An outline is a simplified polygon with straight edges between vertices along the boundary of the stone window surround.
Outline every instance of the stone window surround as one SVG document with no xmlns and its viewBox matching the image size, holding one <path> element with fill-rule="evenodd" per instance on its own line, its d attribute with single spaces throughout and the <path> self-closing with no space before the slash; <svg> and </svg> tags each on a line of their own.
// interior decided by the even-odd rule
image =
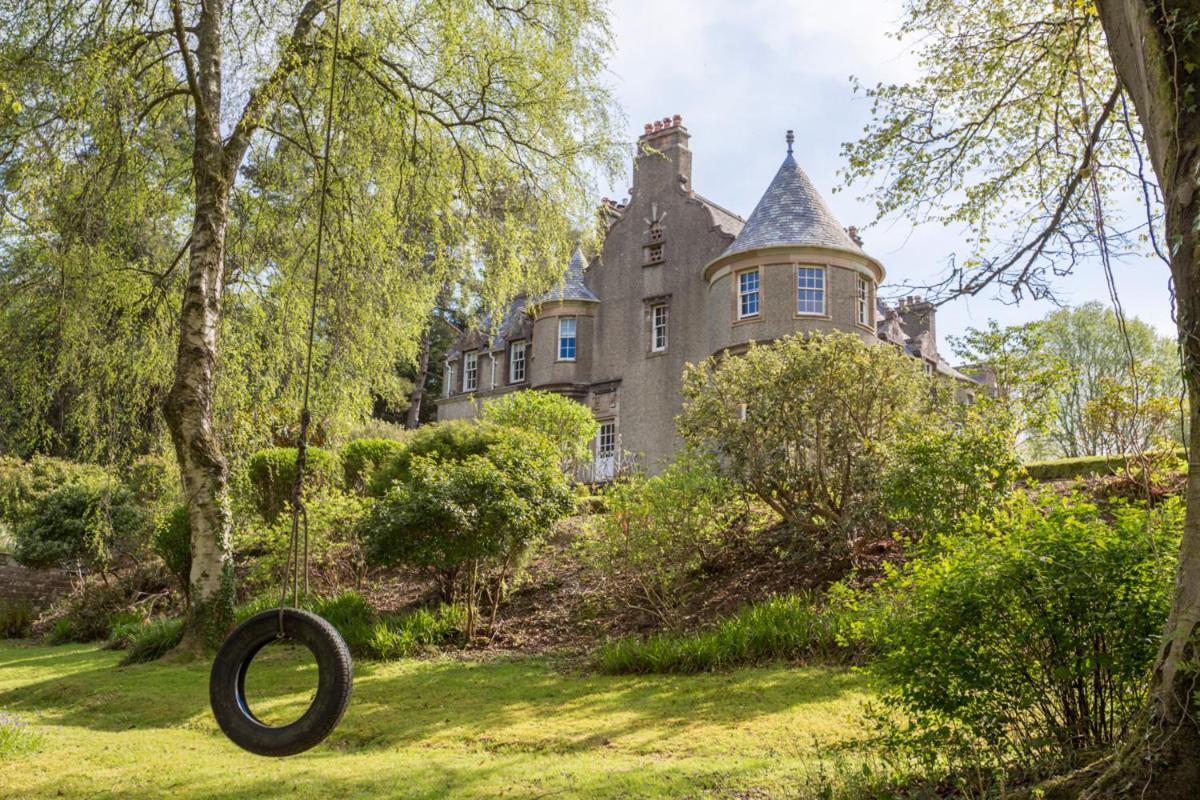
<svg viewBox="0 0 1200 800">
<path fill-rule="evenodd" d="M 735 322 L 740 322 L 761 320 L 763 316 L 762 269 L 757 265 L 738 270 L 733 273 L 733 309 Z M 743 294 L 741 286 L 743 276 L 754 272 L 757 276 L 757 281 L 754 293 L 757 297 L 755 312 L 748 314 L 742 314 L 742 300 Z"/>
<path fill-rule="evenodd" d="M 796 317 L 819 319 L 830 319 L 829 288 L 829 264 L 800 263 L 794 265 L 793 274 L 793 296 L 795 300 L 794 313 Z M 801 311 L 799 307 L 800 279 L 800 273 L 802 269 L 819 270 L 821 275 L 821 311 Z"/>
<path fill-rule="evenodd" d="M 517 384 L 526 382 L 528 370 L 528 340 L 520 339 L 510 343 L 508 351 L 508 384 Z M 520 364 L 520 377 L 516 377 L 516 367 Z M 518 345 L 521 358 L 517 360 Z"/>
<path fill-rule="evenodd" d="M 462 392 L 476 391 L 478 388 L 478 352 L 474 351 L 470 351 L 463 354 L 463 375 Z"/>
<path fill-rule="evenodd" d="M 875 332 L 875 291 L 872 283 L 861 275 L 855 275 L 855 300 L 854 323 L 865 330 Z M 865 303 L 865 322 L 862 317 L 863 303 Z"/>
<path fill-rule="evenodd" d="M 578 328 L 577 317 L 572 315 L 557 316 L 557 337 L 556 348 L 557 362 L 572 362 L 576 361 L 578 350 Z M 568 357 L 563 355 L 565 339 L 564 334 L 564 323 L 571 322 L 571 332 L 570 336 L 571 348 L 571 355 Z"/>
</svg>

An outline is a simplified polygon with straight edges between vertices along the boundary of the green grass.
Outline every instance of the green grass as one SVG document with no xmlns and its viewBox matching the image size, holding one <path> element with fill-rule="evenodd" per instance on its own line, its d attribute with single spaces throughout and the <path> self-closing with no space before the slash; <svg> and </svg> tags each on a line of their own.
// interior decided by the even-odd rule
<svg viewBox="0 0 1200 800">
<path fill-rule="evenodd" d="M 838 641 L 839 618 L 835 610 L 816 607 L 808 596 L 792 595 L 776 597 L 744 607 L 712 628 L 684 634 L 663 633 L 642 639 L 631 637 L 608 642 L 599 649 L 594 660 L 597 670 L 609 674 L 691 673 L 725 670 L 782 660 L 829 663 L 847 662 L 853 653 Z"/>
<path fill-rule="evenodd" d="M 722 675 L 612 677 L 559 672 L 540 660 L 357 662 L 352 703 L 339 729 L 320 747 L 291 759 L 262 759 L 242 752 L 221 736 L 207 708 L 208 663 L 154 663 L 117 667 L 121 654 L 82 644 L 53 647 L 0 642 L 0 708 L 19 715 L 40 740 L 36 749 L 0 763 L 0 797 L 372 798 L 662 798 L 807 797 L 822 747 L 861 732 L 861 704 L 871 698 L 863 677 L 845 669 L 768 667 Z M 276 720 L 300 713 L 313 683 L 313 668 L 282 648 L 253 666 L 247 684 L 255 711 Z"/>
</svg>

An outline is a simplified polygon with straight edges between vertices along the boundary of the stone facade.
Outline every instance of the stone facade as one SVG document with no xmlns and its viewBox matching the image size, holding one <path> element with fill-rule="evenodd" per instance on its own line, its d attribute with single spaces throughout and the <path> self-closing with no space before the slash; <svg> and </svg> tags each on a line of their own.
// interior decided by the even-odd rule
<svg viewBox="0 0 1200 800">
<path fill-rule="evenodd" d="M 560 392 L 589 406 L 600 423 L 594 479 L 605 480 L 630 455 L 652 470 L 681 446 L 673 422 L 681 407 L 681 376 L 685 364 L 797 332 L 838 330 L 856 333 L 869 341 L 889 341 L 926 361 L 927 369 L 962 379 L 936 352 L 933 305 L 909 298 L 895 309 L 878 302 L 876 292 L 885 275 L 882 265 L 863 251 L 854 229 L 843 229 L 794 159 L 790 130 L 786 159 L 758 205 L 746 220 L 695 192 L 688 132 L 678 116 L 647 125 L 639 140 L 629 200 L 603 202 L 609 225 L 601 252 L 588 264 L 577 250 L 558 289 L 540 298 L 519 298 L 498 323 L 464 333 L 447 356 L 445 394 L 438 402 L 439 420 L 473 417 L 484 399 L 525 387 Z"/>
</svg>

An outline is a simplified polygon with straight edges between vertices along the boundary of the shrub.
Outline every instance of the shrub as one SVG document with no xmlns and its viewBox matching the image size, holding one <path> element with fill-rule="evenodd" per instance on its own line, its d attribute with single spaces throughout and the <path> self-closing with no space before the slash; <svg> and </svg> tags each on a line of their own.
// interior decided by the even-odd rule
<svg viewBox="0 0 1200 800">
<path fill-rule="evenodd" d="M 368 657 L 383 660 L 391 660 L 422 655 L 442 646 L 458 643 L 461 639 L 465 621 L 461 607 L 442 605 L 434 609 L 419 609 L 400 615 L 390 616 L 375 624 L 364 650 Z"/>
<path fill-rule="evenodd" d="M 138 457 L 124 470 L 122 476 L 124 482 L 142 505 L 150 508 L 168 510 L 182 502 L 179 472 L 174 455 L 164 455 L 155 453 Z"/>
<path fill-rule="evenodd" d="M 595 438 L 599 427 L 590 410 L 582 404 L 556 393 L 536 390 L 524 390 L 510 393 L 484 402 L 482 419 L 488 422 L 540 435 L 546 438 L 557 451 L 560 468 L 569 475 L 574 475 L 576 467 L 591 460 L 591 444 Z"/>
<path fill-rule="evenodd" d="M 461 597 L 467 611 L 467 638 L 473 637 L 478 603 L 485 592 L 490 596 L 493 620 L 506 590 L 528 549 L 573 507 L 571 491 L 557 465 L 554 452 L 544 440 L 504 429 L 487 433 L 492 442 L 482 453 L 455 460 L 435 455 L 414 455 L 407 467 L 407 478 L 394 485 L 375 505 L 359 527 L 371 562 L 384 565 L 401 564 L 429 571 L 439 579 L 445 597 Z"/>
<path fill-rule="evenodd" d="M 408 481 L 411 477 L 410 468 L 413 458 L 420 456 L 450 461 L 457 461 L 471 456 L 484 454 L 495 444 L 510 437 L 499 426 L 468 420 L 454 420 L 420 427 L 415 432 L 405 448 L 397 453 L 393 459 L 374 473 L 369 486 L 369 495 L 381 498 L 395 483 Z"/>
<path fill-rule="evenodd" d="M 929 383 L 913 359 L 894 348 L 869 345 L 856 335 L 845 333 L 791 335 L 766 346 L 752 346 L 744 356 L 713 359 L 686 368 L 683 385 L 684 407 L 676 422 L 685 442 L 717 452 L 722 471 L 773 509 L 806 541 L 841 555 L 852 551 L 859 538 L 877 529 L 881 510 L 879 483 L 901 421 L 918 413 L 927 401 Z"/>
<path fill-rule="evenodd" d="M 257 452 L 250 457 L 246 469 L 255 508 L 265 521 L 274 522 L 278 515 L 290 507 L 291 494 L 295 476 L 296 448 L 269 448 Z M 305 485 L 308 497 L 320 497 L 341 486 L 341 467 L 336 453 L 317 447 L 308 447 Z"/>
<path fill-rule="evenodd" d="M 917 559 L 878 586 L 863 631 L 879 654 L 872 667 L 889 688 L 885 701 L 913 722 L 908 741 L 939 753 L 951 731 L 962 744 L 960 751 L 991 754 L 996 770 L 1021 769 L 1111 743 L 1120 736 L 1139 705 L 1168 610 L 1182 520 L 1181 505 L 1173 499 L 1152 510 L 1118 506 L 1110 510 L 1111 522 L 1079 497 L 1032 497 L 1019 492 L 995 512 L 967 518 L 962 533 L 942 539 L 937 550 Z"/>
<path fill-rule="evenodd" d="M 125 665 L 143 663 L 160 659 L 178 645 L 183 637 L 185 620 L 181 618 L 162 618 L 142 625 L 130 638 L 126 655 L 120 664 Z"/>
<path fill-rule="evenodd" d="M 79 590 L 60 598 L 35 621 L 35 634 L 48 633 L 51 643 L 88 642 L 112 639 L 114 625 L 121 626 L 132 621 L 141 620 L 170 609 L 170 580 L 158 564 L 147 564 L 105 582 L 88 578 Z"/>
<path fill-rule="evenodd" d="M 26 638 L 31 635 L 34 612 L 32 604 L 28 600 L 0 599 L 0 638 L 8 639 L 13 638 Z"/>
<path fill-rule="evenodd" d="M 0 521 L 14 527 L 22 521 L 41 499 L 66 486 L 81 481 L 104 482 L 109 476 L 102 467 L 91 464 L 81 464 L 44 456 L 36 456 L 27 462 L 11 457 L 0 456 Z"/>
<path fill-rule="evenodd" d="M 137 555 L 144 550 L 150 536 L 150 520 L 129 489 L 105 477 L 101 480 L 87 479 L 67 484 L 39 498 L 14 530 L 15 558 L 21 564 L 38 569 L 75 563 L 102 572 L 120 555 Z"/>
<path fill-rule="evenodd" d="M 43 739 L 42 735 L 30 729 L 27 723 L 17 715 L 8 711 L 0 710 L 0 761 L 27 754 L 40 746 Z"/>
<path fill-rule="evenodd" d="M 323 496 L 311 498 L 305 504 L 308 527 L 308 561 L 315 592 L 322 593 L 337 592 L 347 581 L 359 586 L 365 574 L 365 560 L 357 533 L 357 526 L 366 508 L 366 501 L 362 498 L 337 492 L 331 492 Z M 234 532 L 234 548 L 238 563 L 248 565 L 243 579 L 252 591 L 265 586 L 277 586 L 288 557 L 291 531 L 291 515 L 282 515 L 269 524 L 256 519 L 240 520 Z"/>
<path fill-rule="evenodd" d="M 190 598 L 191 549 L 190 525 L 187 506 L 177 506 L 159 521 L 152 542 L 152 549 L 163 561 L 169 571 L 176 579 L 185 598 Z"/>
<path fill-rule="evenodd" d="M 1015 452 L 1014 422 L 1001 406 L 985 402 L 972 406 L 961 405 L 948 398 L 935 413 L 911 420 L 900 431 L 884 479 L 886 514 L 910 533 L 922 536 L 949 533 L 963 516 L 1001 504 L 1023 472 Z"/>
<path fill-rule="evenodd" d="M 394 461 L 407 446 L 404 442 L 391 439 L 374 438 L 353 440 L 344 445 L 339 452 L 343 471 L 343 483 L 348 492 L 365 493 L 370 485 L 373 474 L 381 467 Z"/>
<path fill-rule="evenodd" d="M 685 450 L 660 474 L 650 478 L 639 472 L 606 488 L 604 496 L 607 513 L 591 517 L 580 546 L 585 562 L 601 576 L 606 592 L 631 609 L 647 612 L 671 628 L 679 624 L 679 613 L 689 600 L 698 570 L 722 543 L 741 506 L 732 485 L 717 474 L 715 458 L 701 452 Z"/>
<path fill-rule="evenodd" d="M 855 651 L 842 642 L 842 617 L 837 608 L 817 606 L 808 595 L 780 596 L 747 606 L 710 629 L 688 634 L 666 633 L 640 639 L 631 637 L 607 642 L 595 653 L 594 664 L 599 671 L 610 674 L 682 673 L 725 670 L 780 660 L 795 660 L 845 663 Z"/>
</svg>

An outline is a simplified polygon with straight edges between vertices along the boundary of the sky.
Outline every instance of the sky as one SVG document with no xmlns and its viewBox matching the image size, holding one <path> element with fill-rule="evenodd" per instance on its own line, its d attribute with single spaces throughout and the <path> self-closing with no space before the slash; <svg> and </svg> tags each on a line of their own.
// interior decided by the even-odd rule
<svg viewBox="0 0 1200 800">
<path fill-rule="evenodd" d="M 610 83 L 627 117 L 629 141 L 634 140 L 646 122 L 680 113 L 691 136 L 694 186 L 698 192 L 746 218 L 786 156 L 785 130 L 796 131 L 795 155 L 843 225 L 865 226 L 873 220 L 873 206 L 855 199 L 863 192 L 858 186 L 838 192 L 841 143 L 857 138 L 869 118 L 869 101 L 853 92 L 850 75 L 867 84 L 902 81 L 918 74 L 912 49 L 886 34 L 898 28 L 901 0 L 772 0 L 610 0 L 617 51 L 609 66 Z M 962 232 L 933 225 L 916 226 L 903 219 L 887 219 L 862 232 L 865 250 L 885 264 L 888 284 L 932 282 L 963 239 Z M 1166 265 L 1147 258 L 1113 262 L 1115 281 L 1124 311 L 1173 336 Z M 1056 307 L 1047 301 L 1013 304 L 1010 297 L 992 294 L 954 300 L 939 309 L 937 327 L 943 353 L 950 355 L 945 338 L 995 319 L 1006 325 L 1038 319 Z M 1073 275 L 1056 279 L 1058 301 L 1072 305 L 1094 300 L 1111 303 L 1100 262 L 1081 265 Z M 625 198 L 629 182 L 607 188 L 610 197 Z"/>
</svg>

